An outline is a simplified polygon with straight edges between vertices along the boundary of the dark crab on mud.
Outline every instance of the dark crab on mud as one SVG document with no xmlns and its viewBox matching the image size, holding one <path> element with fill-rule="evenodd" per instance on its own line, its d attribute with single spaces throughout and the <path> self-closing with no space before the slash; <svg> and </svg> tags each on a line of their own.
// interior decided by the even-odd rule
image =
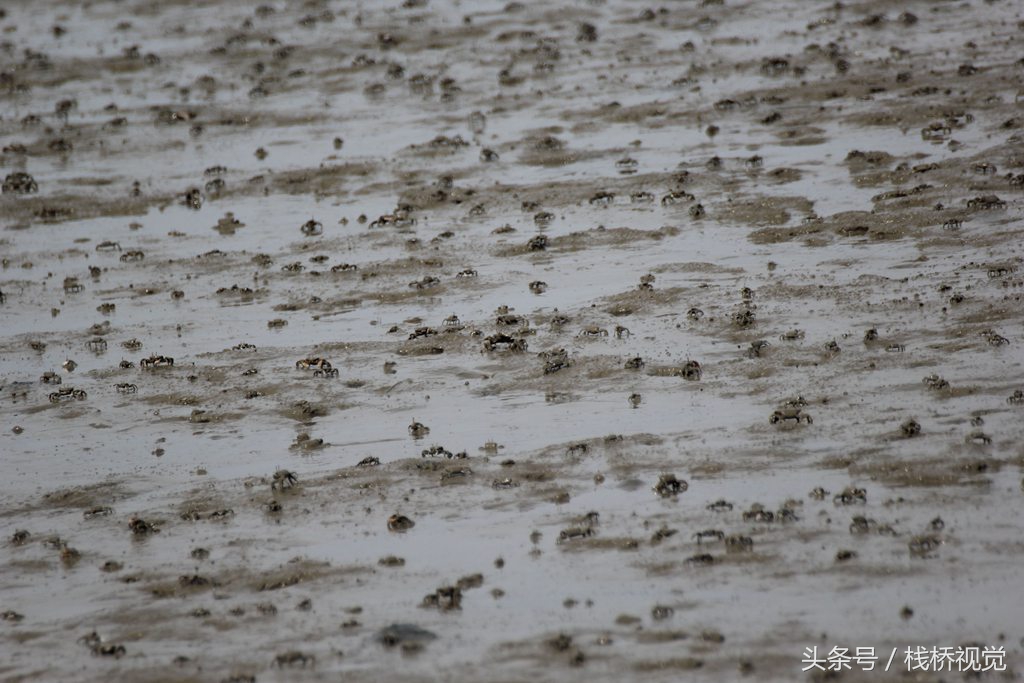
<svg viewBox="0 0 1024 683">
<path fill-rule="evenodd" d="M 813 422 L 812 417 L 808 414 L 803 412 L 799 407 L 786 406 L 774 411 L 770 418 L 770 424 L 782 424 L 788 422 L 793 422 L 799 425 L 803 420 L 807 425 Z"/>
<path fill-rule="evenodd" d="M 63 387 L 57 391 L 49 394 L 48 398 L 51 403 L 58 403 L 76 400 L 84 400 L 88 397 L 85 391 L 71 387 Z"/>
<path fill-rule="evenodd" d="M 661 474 L 658 481 L 652 488 L 660 497 L 673 497 L 688 490 L 688 482 L 677 478 L 675 474 Z"/>
<path fill-rule="evenodd" d="M 284 490 L 293 487 L 298 481 L 298 477 L 292 472 L 288 470 L 282 469 L 274 472 L 272 479 L 271 486 L 271 490 Z"/>
<path fill-rule="evenodd" d="M 174 359 L 163 355 L 158 355 L 154 354 L 149 357 L 140 360 L 139 365 L 141 369 L 150 369 L 162 367 L 169 367 L 174 365 Z"/>
</svg>

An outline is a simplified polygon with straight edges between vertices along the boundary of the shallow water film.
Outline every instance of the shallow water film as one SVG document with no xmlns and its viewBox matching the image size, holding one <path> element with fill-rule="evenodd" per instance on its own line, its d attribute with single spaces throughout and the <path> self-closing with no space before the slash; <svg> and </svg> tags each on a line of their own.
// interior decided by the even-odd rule
<svg viewBox="0 0 1024 683">
<path fill-rule="evenodd" d="M 563 3 L 449 0 L 114 1 L 11 0 L 0 6 L 0 463 L 0 680 L 137 682 L 410 681 L 1019 681 L 1024 620 L 1024 5 L 1010 1 L 844 2 L 705 0 L 579 0 Z"/>
</svg>

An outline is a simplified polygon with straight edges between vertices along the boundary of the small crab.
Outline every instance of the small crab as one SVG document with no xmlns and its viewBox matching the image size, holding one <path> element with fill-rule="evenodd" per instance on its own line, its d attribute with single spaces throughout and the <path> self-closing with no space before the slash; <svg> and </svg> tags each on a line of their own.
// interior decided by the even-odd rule
<svg viewBox="0 0 1024 683">
<path fill-rule="evenodd" d="M 411 519 L 404 515 L 398 514 L 392 514 L 387 521 L 387 527 L 389 531 L 396 532 L 404 532 L 409 530 L 415 526 L 415 522 Z"/>
<path fill-rule="evenodd" d="M 630 370 L 642 370 L 645 366 L 645 361 L 639 356 L 630 359 L 625 362 L 624 368 Z"/>
<path fill-rule="evenodd" d="M 691 307 L 687 312 L 687 318 L 692 321 L 698 321 L 706 315 L 702 309 L 695 307 Z"/>
<path fill-rule="evenodd" d="M 517 339 L 509 335 L 502 333 L 497 333 L 486 338 L 483 345 L 483 352 L 490 352 L 504 349 L 515 352 L 522 352 L 526 351 L 528 346 L 526 340 L 522 338 Z"/>
<path fill-rule="evenodd" d="M 702 544 L 706 539 L 713 539 L 719 541 L 723 541 L 725 538 L 725 534 L 723 531 L 715 529 L 707 529 L 695 533 L 693 536 L 698 544 Z"/>
<path fill-rule="evenodd" d="M 747 350 L 747 356 L 750 358 L 759 358 L 765 350 L 772 345 L 766 340 L 756 340 L 750 344 Z"/>
<path fill-rule="evenodd" d="M 459 326 L 462 324 L 460 319 L 457 314 L 453 314 L 443 319 L 443 326 Z"/>
<path fill-rule="evenodd" d="M 801 340 L 805 338 L 805 331 L 797 329 L 793 329 L 788 331 L 779 336 L 780 341 L 794 341 Z"/>
<path fill-rule="evenodd" d="M 1024 390 L 1017 389 L 1006 399 L 1006 403 L 1010 405 L 1024 405 Z"/>
<path fill-rule="evenodd" d="M 271 490 L 284 490 L 293 487 L 298 481 L 298 477 L 292 472 L 288 470 L 282 469 L 274 472 L 272 479 L 271 486 Z"/>
<path fill-rule="evenodd" d="M 770 424 L 780 424 L 788 421 L 792 421 L 798 424 L 803 421 L 810 425 L 813 421 L 810 415 L 803 412 L 799 407 L 784 407 L 775 411 L 770 418 Z"/>
<path fill-rule="evenodd" d="M 754 543 L 752 537 L 736 534 L 725 537 L 724 539 L 723 539 L 728 552 L 747 552 L 752 551 Z"/>
<path fill-rule="evenodd" d="M 318 357 L 308 357 L 296 361 L 295 365 L 296 369 L 307 370 L 329 370 L 333 368 L 332 364 L 326 359 Z"/>
<path fill-rule="evenodd" d="M 857 487 L 849 486 L 841 492 L 833 497 L 833 501 L 835 505 L 866 504 L 867 500 L 867 494 L 865 489 Z"/>
<path fill-rule="evenodd" d="M 690 381 L 699 381 L 702 376 L 702 368 L 699 362 L 695 360 L 688 360 L 682 367 L 674 368 L 672 370 L 672 375 L 680 377 Z"/>
<path fill-rule="evenodd" d="M 57 391 L 49 394 L 48 398 L 51 403 L 57 403 L 74 400 L 83 400 L 87 398 L 87 395 L 85 391 L 69 387 L 63 387 Z"/>
<path fill-rule="evenodd" d="M 305 668 L 309 665 L 315 664 L 315 656 L 311 654 L 307 654 L 299 651 L 290 651 L 276 655 L 274 662 L 278 667 L 293 666 L 297 665 Z"/>
<path fill-rule="evenodd" d="M 976 445 L 990 445 L 992 442 L 992 438 L 983 432 L 977 430 L 968 434 L 965 439 L 966 443 Z"/>
<path fill-rule="evenodd" d="M 153 354 L 148 358 L 141 359 L 139 365 L 141 369 L 150 369 L 160 367 L 169 367 L 174 365 L 174 359 L 166 356 Z"/>
<path fill-rule="evenodd" d="M 688 482 L 677 478 L 674 474 L 661 474 L 653 489 L 660 497 L 673 497 L 679 493 L 685 492 L 688 488 Z"/>
<path fill-rule="evenodd" d="M 752 309 L 747 308 L 736 312 L 732 317 L 732 321 L 734 325 L 740 328 L 747 328 L 754 325 L 756 317 Z"/>
<path fill-rule="evenodd" d="M 902 423 L 900 428 L 903 435 L 908 438 L 914 437 L 919 435 L 921 431 L 921 425 L 916 421 L 912 419 L 909 419 Z"/>
<path fill-rule="evenodd" d="M 909 540 L 908 547 L 911 555 L 918 557 L 927 557 L 933 555 L 934 553 L 943 542 L 942 538 L 937 535 L 932 534 L 917 536 Z"/>
<path fill-rule="evenodd" d="M 408 431 L 414 438 L 419 439 L 430 433 L 429 427 L 415 420 L 408 426 Z"/>
<path fill-rule="evenodd" d="M 323 232 L 323 227 L 322 223 L 313 219 L 311 219 L 302 225 L 300 229 L 303 235 L 310 236 L 320 236 Z"/>
<path fill-rule="evenodd" d="M 123 394 L 132 394 L 137 393 L 138 389 L 137 385 L 130 383 L 119 383 L 114 385 L 117 392 Z"/>
<path fill-rule="evenodd" d="M 607 337 L 609 333 L 607 330 L 596 325 L 588 325 L 579 332 L 578 336 L 589 337 Z"/>
<path fill-rule="evenodd" d="M 151 533 L 155 533 L 159 531 L 156 527 L 142 519 L 132 516 L 129 521 L 129 528 L 133 534 L 138 536 L 147 535 Z"/>
<path fill-rule="evenodd" d="M 560 532 L 558 542 L 560 543 L 589 537 L 595 535 L 591 526 L 581 526 L 579 527 L 572 527 L 565 529 Z"/>
<path fill-rule="evenodd" d="M 621 325 L 615 325 L 614 331 L 615 337 L 619 339 L 628 338 L 631 334 L 629 329 Z"/>
</svg>

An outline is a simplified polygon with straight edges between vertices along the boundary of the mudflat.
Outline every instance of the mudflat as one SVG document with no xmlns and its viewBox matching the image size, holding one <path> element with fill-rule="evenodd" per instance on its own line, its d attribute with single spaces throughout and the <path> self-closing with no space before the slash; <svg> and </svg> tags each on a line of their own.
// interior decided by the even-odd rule
<svg viewBox="0 0 1024 683">
<path fill-rule="evenodd" d="M 982 678 L 1015 681 L 1021 664 L 1024 422 L 1024 13 L 1017 2 L 635 2 L 281 1 L 269 3 L 13 0 L 0 9 L 0 293 L 0 681 L 529 681 L 830 680 L 841 648 L 864 655 L 841 671 L 842 680 L 908 680 L 907 648 L 993 648 L 1006 670 Z M 913 680 L 949 680 L 934 664 Z"/>
</svg>

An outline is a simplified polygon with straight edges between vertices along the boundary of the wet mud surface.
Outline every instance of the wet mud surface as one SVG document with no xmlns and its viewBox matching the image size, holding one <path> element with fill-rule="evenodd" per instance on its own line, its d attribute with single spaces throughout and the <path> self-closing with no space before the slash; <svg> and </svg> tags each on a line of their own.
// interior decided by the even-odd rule
<svg viewBox="0 0 1024 683">
<path fill-rule="evenodd" d="M 80 8 L 46 0 L 9 2 L 0 11 L 0 136 L 4 182 L 0 203 L 0 380 L 2 681 L 567 680 L 824 680 L 801 670 L 804 649 L 985 645 L 1005 648 L 1007 671 L 982 678 L 1017 680 L 1021 647 L 1024 421 L 1024 44 L 1021 6 L 1008 2 L 578 2 L 273 2 L 269 3 L 95 2 Z M 890 672 L 845 671 L 841 680 L 905 680 L 898 662 Z"/>
</svg>

